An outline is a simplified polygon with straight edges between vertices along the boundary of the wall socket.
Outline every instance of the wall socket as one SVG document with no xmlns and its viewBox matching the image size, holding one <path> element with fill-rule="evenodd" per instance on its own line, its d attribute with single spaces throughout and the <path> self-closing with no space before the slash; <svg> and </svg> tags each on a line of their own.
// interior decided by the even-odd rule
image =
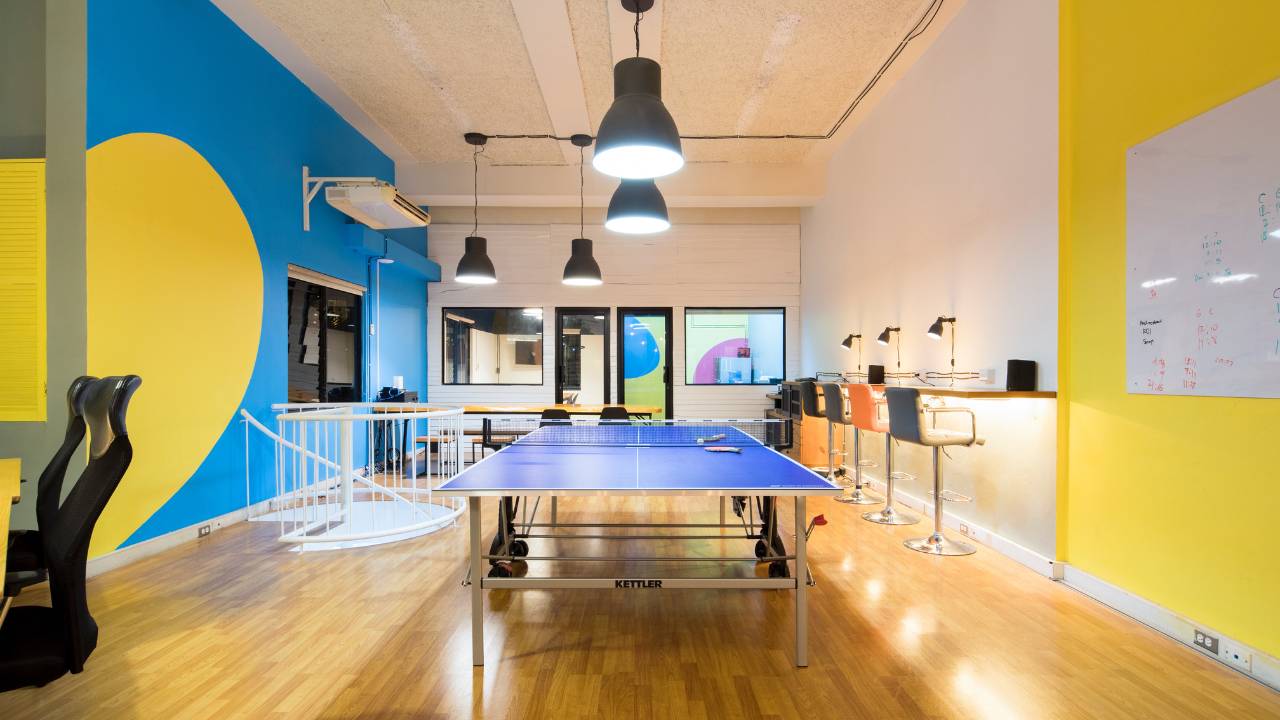
<svg viewBox="0 0 1280 720">
<path fill-rule="evenodd" d="M 1219 643 L 1218 658 L 1227 664 L 1245 673 L 1252 673 L 1252 655 L 1245 649 L 1229 641 Z"/>
<path fill-rule="evenodd" d="M 1219 641 L 1217 637 L 1207 634 L 1199 629 L 1195 630 L 1194 644 L 1210 653 L 1217 655 L 1219 651 Z"/>
<path fill-rule="evenodd" d="M 198 528 L 198 537 L 205 537 L 210 535 L 212 529 L 211 525 L 205 525 Z"/>
</svg>

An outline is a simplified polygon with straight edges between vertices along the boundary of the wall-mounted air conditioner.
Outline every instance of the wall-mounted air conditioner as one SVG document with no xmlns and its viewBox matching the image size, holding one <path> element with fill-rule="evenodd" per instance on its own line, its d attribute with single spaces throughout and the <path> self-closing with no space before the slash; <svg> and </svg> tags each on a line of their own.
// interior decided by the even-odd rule
<svg viewBox="0 0 1280 720">
<path fill-rule="evenodd" d="M 330 205 L 370 228 L 379 229 L 422 227 L 429 225 L 431 216 L 400 194 L 395 187 L 388 184 L 349 184 L 339 183 L 325 188 L 326 200 Z"/>
<path fill-rule="evenodd" d="M 310 230 L 309 205 L 322 186 L 328 185 L 326 189 L 326 199 L 330 205 L 359 222 L 373 229 L 387 229 L 424 227 L 430 224 L 430 215 L 398 192 L 395 187 L 374 177 L 333 177 L 311 176 L 308 166 L 302 166 L 303 230 Z"/>
</svg>

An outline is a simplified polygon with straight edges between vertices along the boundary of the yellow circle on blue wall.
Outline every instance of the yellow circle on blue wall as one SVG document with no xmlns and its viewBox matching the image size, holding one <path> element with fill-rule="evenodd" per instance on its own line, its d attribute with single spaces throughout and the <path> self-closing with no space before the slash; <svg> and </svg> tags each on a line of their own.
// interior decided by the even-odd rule
<svg viewBox="0 0 1280 720">
<path fill-rule="evenodd" d="M 108 140 L 87 151 L 86 178 L 87 369 L 93 375 L 138 374 L 144 380 L 129 409 L 128 427 L 135 454 L 132 465 L 97 525 L 90 549 L 91 557 L 116 549 L 192 476 L 236 413 L 252 374 L 260 336 L 263 289 L 261 264 L 250 225 L 228 187 L 208 161 L 186 143 L 165 135 L 137 132 Z"/>
</svg>

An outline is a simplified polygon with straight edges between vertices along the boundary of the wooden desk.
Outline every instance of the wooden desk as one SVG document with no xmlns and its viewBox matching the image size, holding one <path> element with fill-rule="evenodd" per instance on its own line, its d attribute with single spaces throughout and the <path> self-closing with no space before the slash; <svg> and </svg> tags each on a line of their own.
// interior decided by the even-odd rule
<svg viewBox="0 0 1280 720">
<path fill-rule="evenodd" d="M 616 405 L 603 405 L 527 404 L 496 404 L 492 405 L 465 405 L 464 414 L 539 414 L 548 409 L 561 409 L 572 415 L 599 415 L 605 407 L 625 407 L 632 416 L 645 416 L 649 417 L 662 411 L 661 407 L 628 404 Z"/>
<path fill-rule="evenodd" d="M 625 407 L 631 416 L 642 416 L 649 417 L 662 411 L 662 407 L 626 404 L 622 405 L 602 405 L 522 404 L 469 405 L 463 406 L 464 414 L 485 414 L 498 415 L 541 414 L 544 410 L 552 408 L 561 409 L 572 415 L 599 415 L 605 407 Z M 444 406 L 423 406 L 410 403 L 404 409 L 389 407 L 378 407 L 373 410 L 377 413 L 395 413 L 437 411 L 452 409 Z"/>
<path fill-rule="evenodd" d="M 0 578 L 4 577 L 6 566 L 11 511 L 12 505 L 19 501 L 21 492 L 20 483 L 20 459 L 5 458 L 0 460 L 0 538 L 4 539 L 6 543 L 5 553 L 0 554 Z M 0 599 L 0 624 L 2 624 L 9 605 L 9 599 Z"/>
</svg>

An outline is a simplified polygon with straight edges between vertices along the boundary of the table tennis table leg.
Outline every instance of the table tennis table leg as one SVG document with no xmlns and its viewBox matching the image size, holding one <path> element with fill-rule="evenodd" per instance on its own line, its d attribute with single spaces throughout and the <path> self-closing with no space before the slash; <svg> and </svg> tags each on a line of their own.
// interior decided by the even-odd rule
<svg viewBox="0 0 1280 720">
<path fill-rule="evenodd" d="M 553 527 L 557 524 L 558 502 L 558 496 L 552 495 L 550 499 L 550 523 Z"/>
<path fill-rule="evenodd" d="M 807 527 L 806 498 L 798 494 L 795 499 L 795 562 L 796 570 L 793 576 L 796 580 L 796 667 L 807 667 L 807 585 L 805 578 L 807 563 L 807 544 L 806 531 Z"/>
<path fill-rule="evenodd" d="M 469 497 L 467 501 L 469 512 L 472 632 L 473 665 L 480 666 L 484 665 L 483 607 L 483 575 L 481 520 L 481 497 Z"/>
<path fill-rule="evenodd" d="M 726 515 L 726 497 L 722 495 L 719 499 L 719 521 L 721 526 L 725 525 Z"/>
</svg>

